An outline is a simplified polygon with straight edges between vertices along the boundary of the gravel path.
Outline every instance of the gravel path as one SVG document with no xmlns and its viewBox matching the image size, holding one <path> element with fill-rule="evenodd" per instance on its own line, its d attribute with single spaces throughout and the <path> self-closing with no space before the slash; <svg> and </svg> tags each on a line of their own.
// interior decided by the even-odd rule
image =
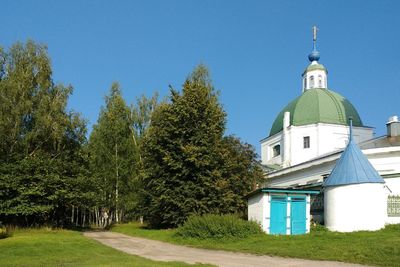
<svg viewBox="0 0 400 267">
<path fill-rule="evenodd" d="M 84 236 L 97 240 L 103 244 L 127 253 L 136 255 L 156 261 L 178 261 L 192 264 L 197 263 L 205 263 L 212 264 L 223 267 L 262 266 L 269 266 L 278 267 L 282 266 L 309 267 L 319 267 L 336 266 L 340 267 L 351 266 L 361 266 L 363 265 L 350 264 L 338 262 L 326 261 L 316 261 L 291 258 L 286 258 L 266 256 L 260 256 L 242 253 L 231 252 L 216 250 L 210 250 L 194 248 L 170 244 L 164 242 L 129 236 L 123 234 L 111 232 L 85 232 Z"/>
</svg>

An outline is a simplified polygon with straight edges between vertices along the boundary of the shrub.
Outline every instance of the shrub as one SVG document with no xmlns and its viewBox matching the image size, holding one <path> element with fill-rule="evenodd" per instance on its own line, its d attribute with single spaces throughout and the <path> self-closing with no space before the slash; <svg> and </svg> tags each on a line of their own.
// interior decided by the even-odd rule
<svg viewBox="0 0 400 267">
<path fill-rule="evenodd" d="M 178 228 L 176 235 L 186 238 L 198 238 L 202 239 L 213 238 L 242 238 L 247 237 L 254 234 L 259 234 L 263 232 L 260 227 L 256 222 L 243 220 L 234 215 L 215 215 L 209 214 L 207 215 L 197 216 L 192 216 L 188 218 L 184 225 Z"/>
<path fill-rule="evenodd" d="M 1 226 L 0 227 L 0 239 L 4 239 L 5 238 L 10 237 L 12 236 L 12 232 L 10 228 L 9 227 Z"/>
</svg>

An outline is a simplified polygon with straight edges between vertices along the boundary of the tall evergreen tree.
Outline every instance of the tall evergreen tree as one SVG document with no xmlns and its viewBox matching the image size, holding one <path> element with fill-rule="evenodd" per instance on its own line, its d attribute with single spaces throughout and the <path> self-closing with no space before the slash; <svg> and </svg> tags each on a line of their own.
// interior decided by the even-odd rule
<svg viewBox="0 0 400 267">
<path fill-rule="evenodd" d="M 240 206 L 237 201 L 231 201 L 235 206 L 224 210 L 221 206 L 222 198 L 227 194 L 224 190 L 228 188 L 232 194 L 231 198 L 242 198 L 244 194 L 251 190 L 247 183 L 238 190 L 232 190 L 229 177 L 237 177 L 239 183 L 247 180 L 254 182 L 250 176 L 254 174 L 240 168 L 242 176 L 231 176 L 234 169 L 228 166 L 230 153 L 242 154 L 236 143 L 229 139 L 225 142 L 223 136 L 225 129 L 226 115 L 218 101 L 218 96 L 213 87 L 206 67 L 200 64 L 185 81 L 181 92 L 171 89 L 170 102 L 162 104 L 153 112 L 152 122 L 143 143 L 144 178 L 144 187 L 146 195 L 144 207 L 147 218 L 153 227 L 167 227 L 176 226 L 183 223 L 190 214 L 218 213 L 235 212 Z M 255 163 L 252 158 L 251 164 Z M 227 187 L 222 185 L 228 183 Z"/>
</svg>

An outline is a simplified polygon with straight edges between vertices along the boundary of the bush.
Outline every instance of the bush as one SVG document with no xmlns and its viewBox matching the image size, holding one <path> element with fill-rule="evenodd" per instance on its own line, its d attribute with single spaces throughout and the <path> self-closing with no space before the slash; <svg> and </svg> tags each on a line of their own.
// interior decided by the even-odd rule
<svg viewBox="0 0 400 267">
<path fill-rule="evenodd" d="M 216 239 L 225 238 L 244 238 L 254 234 L 259 234 L 263 233 L 260 227 L 256 222 L 243 220 L 234 215 L 210 215 L 194 216 L 190 216 L 184 225 L 178 228 L 176 235 L 186 238 L 198 238 L 203 239 L 212 238 Z"/>
<path fill-rule="evenodd" d="M 311 225 L 311 233 L 322 233 L 329 232 L 329 231 L 325 226 L 318 223 L 313 222 Z"/>
<path fill-rule="evenodd" d="M 1 226 L 0 227 L 0 239 L 4 239 L 5 238 L 10 237 L 12 236 L 12 232 L 10 228 L 9 227 Z"/>
</svg>

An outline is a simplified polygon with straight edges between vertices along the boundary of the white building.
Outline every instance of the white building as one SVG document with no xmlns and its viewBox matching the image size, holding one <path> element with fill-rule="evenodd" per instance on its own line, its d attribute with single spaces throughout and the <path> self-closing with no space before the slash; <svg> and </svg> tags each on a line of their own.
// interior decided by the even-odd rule
<svg viewBox="0 0 400 267">
<path fill-rule="evenodd" d="M 354 142 L 359 146 L 374 168 L 384 180 L 386 188 L 384 218 L 385 223 L 400 223 L 400 123 L 396 115 L 391 117 L 387 123 L 387 135 L 375 138 L 373 132 L 373 128 L 364 125 L 356 109 L 348 100 L 328 87 L 328 73 L 326 68 L 318 62 L 320 57 L 315 48 L 316 37 L 314 33 L 314 50 L 309 56 L 310 64 L 302 74 L 302 86 L 301 95 L 293 100 L 279 113 L 272 125 L 269 135 L 261 141 L 261 162 L 265 169 L 265 183 L 262 187 L 267 190 L 263 194 L 261 189 L 249 196 L 249 219 L 255 220 L 262 224 L 265 231 L 269 233 L 268 227 L 272 214 L 268 208 L 263 207 L 264 211 L 262 217 L 255 212 L 256 205 L 260 205 L 260 201 L 264 201 L 264 206 L 271 202 L 271 196 L 265 194 L 275 188 L 300 191 L 319 190 L 323 193 L 316 196 L 311 195 L 310 215 L 305 213 L 306 220 L 312 219 L 319 222 L 324 222 L 324 196 L 322 187 L 324 180 L 328 177 L 347 144 L 349 139 L 349 118 L 352 118 Z M 291 196 L 288 192 L 286 200 Z M 370 189 L 369 193 L 375 194 Z M 357 192 L 353 191 L 356 198 Z"/>
</svg>

